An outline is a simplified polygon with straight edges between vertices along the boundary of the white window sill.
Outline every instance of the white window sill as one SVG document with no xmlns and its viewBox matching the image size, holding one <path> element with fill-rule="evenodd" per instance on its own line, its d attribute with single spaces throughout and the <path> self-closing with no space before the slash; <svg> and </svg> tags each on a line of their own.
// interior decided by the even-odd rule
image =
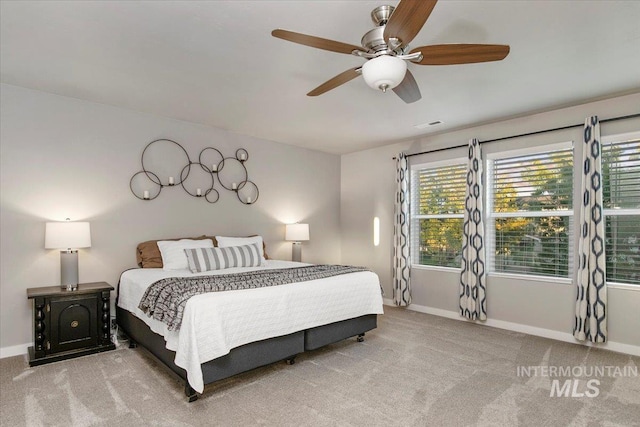
<svg viewBox="0 0 640 427">
<path fill-rule="evenodd" d="M 454 273 L 458 273 L 459 275 L 460 269 L 460 268 L 447 267 L 417 264 L 412 264 L 411 267 L 413 269 L 423 270 L 440 271 Z"/>
<path fill-rule="evenodd" d="M 541 276 L 526 275 L 505 273 L 498 273 L 495 272 L 486 274 L 488 277 L 492 277 L 519 280 L 550 283 L 564 285 L 574 285 L 573 280 L 568 278 L 564 278 Z M 417 264 L 412 264 L 411 269 L 430 271 L 438 271 L 459 274 L 460 270 L 459 268 L 436 266 Z M 627 284 L 623 283 L 614 283 L 608 282 L 606 287 L 613 289 L 619 289 L 640 292 L 640 285 Z"/>
<path fill-rule="evenodd" d="M 607 282 L 607 287 L 613 289 L 620 289 L 633 291 L 640 292 L 640 285 L 627 284 L 623 283 L 611 283 Z"/>
<path fill-rule="evenodd" d="M 508 278 L 508 279 L 521 280 L 540 282 L 553 283 L 553 284 L 570 285 L 573 283 L 572 279 L 568 278 L 545 276 L 529 275 L 510 273 L 504 273 L 492 272 L 487 274 L 489 277 Z"/>
</svg>

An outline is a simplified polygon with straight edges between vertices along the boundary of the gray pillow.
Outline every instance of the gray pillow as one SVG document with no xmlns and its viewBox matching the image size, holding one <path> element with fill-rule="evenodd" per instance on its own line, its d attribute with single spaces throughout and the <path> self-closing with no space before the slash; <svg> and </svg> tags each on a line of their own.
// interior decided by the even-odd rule
<svg viewBox="0 0 640 427">
<path fill-rule="evenodd" d="M 255 267 L 261 265 L 262 259 L 257 243 L 249 245 L 226 247 L 202 248 L 184 249 L 187 258 L 190 271 L 194 273 L 208 271 L 237 267 Z"/>
</svg>

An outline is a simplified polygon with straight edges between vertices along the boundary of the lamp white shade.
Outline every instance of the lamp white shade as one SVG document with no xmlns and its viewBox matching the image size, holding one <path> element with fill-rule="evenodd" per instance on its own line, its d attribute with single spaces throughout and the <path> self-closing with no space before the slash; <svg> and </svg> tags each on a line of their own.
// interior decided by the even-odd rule
<svg viewBox="0 0 640 427">
<path fill-rule="evenodd" d="M 392 56 L 384 55 L 368 60 L 362 67 L 362 74 L 367 85 L 374 89 L 386 91 L 388 89 L 392 89 L 398 86 L 404 79 L 407 69 L 407 65 L 405 60 Z"/>
<path fill-rule="evenodd" d="M 45 234 L 45 249 L 74 249 L 90 247 L 91 245 L 90 222 L 70 222 L 50 222 L 46 223 Z"/>
<path fill-rule="evenodd" d="M 309 241 L 309 225 L 307 224 L 295 223 L 297 224 L 287 224 L 285 230 L 285 240 L 290 241 Z"/>
</svg>

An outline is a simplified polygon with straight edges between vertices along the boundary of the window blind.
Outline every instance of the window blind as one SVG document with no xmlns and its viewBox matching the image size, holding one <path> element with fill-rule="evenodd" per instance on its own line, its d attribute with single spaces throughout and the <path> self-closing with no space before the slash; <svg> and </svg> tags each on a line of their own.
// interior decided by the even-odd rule
<svg viewBox="0 0 640 427">
<path fill-rule="evenodd" d="M 412 205 L 413 209 L 412 222 L 412 258 L 414 264 L 459 268 L 461 261 L 460 254 L 462 243 L 462 225 L 463 221 L 466 178 L 466 163 L 458 163 L 432 167 L 427 166 L 414 169 L 412 176 Z"/>
<path fill-rule="evenodd" d="M 604 144 L 602 148 L 603 194 L 603 201 L 605 212 L 606 257 L 607 261 L 606 270 L 607 282 L 614 282 L 640 285 L 640 138 L 625 141 Z"/>
<path fill-rule="evenodd" d="M 438 215 L 459 214 L 464 213 L 465 185 L 466 181 L 466 164 L 455 164 L 453 165 L 417 170 L 415 175 L 417 182 L 417 193 L 416 191 L 418 211 L 417 214 L 422 215 Z"/>
<path fill-rule="evenodd" d="M 571 242 L 571 234 L 573 227 L 572 211 L 573 195 L 573 148 L 562 148 L 491 160 L 488 167 L 489 207 L 490 219 L 487 223 L 487 233 L 490 237 L 489 260 L 492 271 L 518 274 L 563 277 L 569 278 L 571 272 L 573 249 Z"/>
</svg>

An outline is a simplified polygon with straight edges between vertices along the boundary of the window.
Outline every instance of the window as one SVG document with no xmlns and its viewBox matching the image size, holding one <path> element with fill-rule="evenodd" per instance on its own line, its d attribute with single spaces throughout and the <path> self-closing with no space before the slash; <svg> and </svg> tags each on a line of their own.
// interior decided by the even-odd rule
<svg viewBox="0 0 640 427">
<path fill-rule="evenodd" d="M 412 264 L 460 268 L 461 264 L 462 230 L 463 223 L 466 174 L 466 162 L 461 159 L 456 161 L 432 163 L 425 165 L 412 166 L 411 187 L 412 225 Z"/>
<path fill-rule="evenodd" d="M 572 237 L 573 149 L 569 143 L 547 147 L 541 147 L 515 156 L 511 153 L 501 153 L 487 161 L 488 217 L 487 226 L 489 266 L 492 272 L 570 278 L 572 265 Z"/>
<path fill-rule="evenodd" d="M 630 135 L 606 138 L 602 148 L 603 200 L 605 220 L 606 248 L 606 276 L 608 282 L 612 282 L 632 284 L 640 284 L 640 133 Z"/>
</svg>

